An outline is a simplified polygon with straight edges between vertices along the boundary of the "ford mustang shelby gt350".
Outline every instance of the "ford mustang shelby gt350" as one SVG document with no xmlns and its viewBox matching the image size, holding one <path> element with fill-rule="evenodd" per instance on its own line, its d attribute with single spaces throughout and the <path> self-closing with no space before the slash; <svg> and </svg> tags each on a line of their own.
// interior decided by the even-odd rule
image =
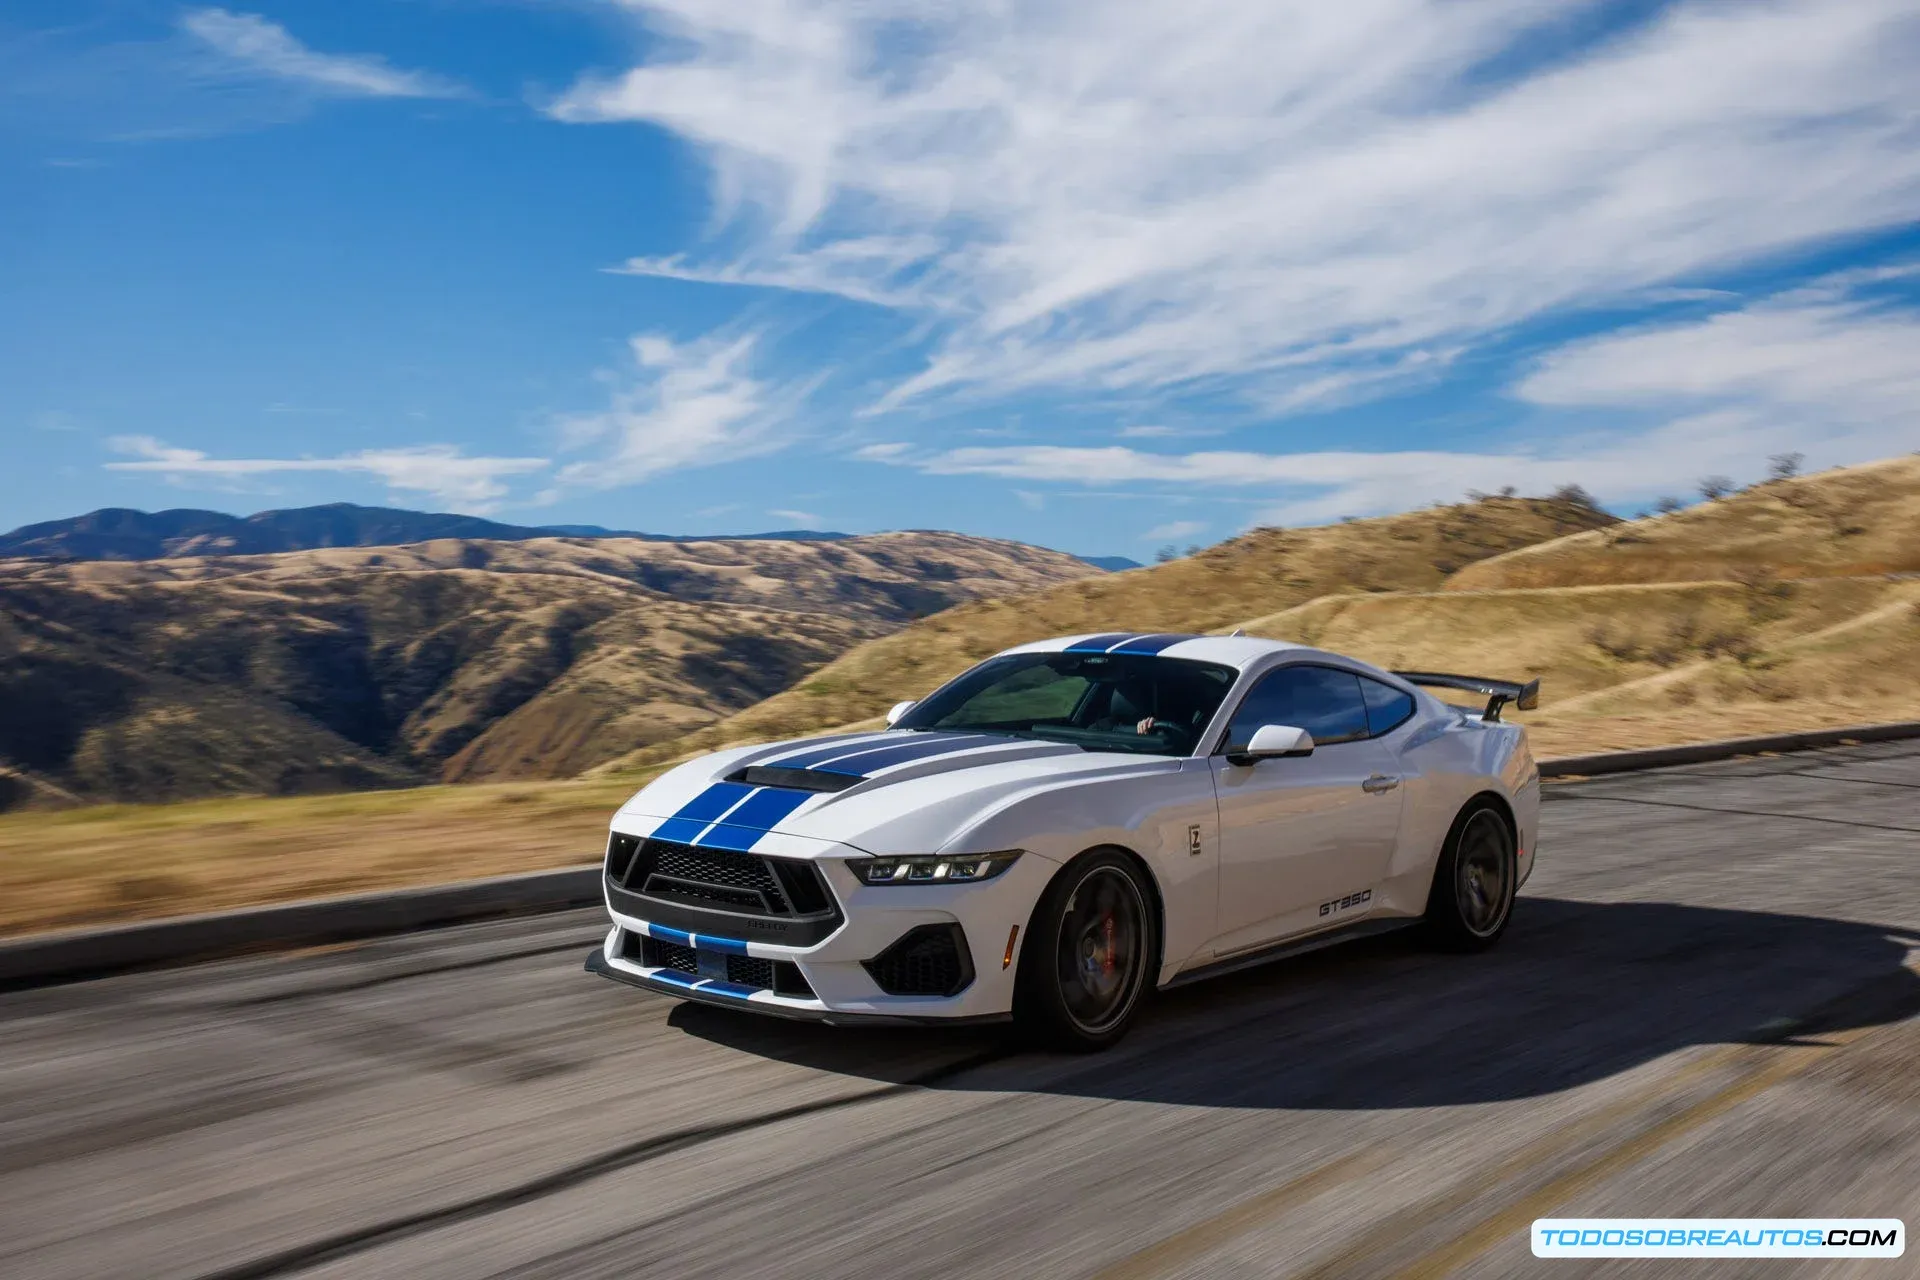
<svg viewBox="0 0 1920 1280">
<path fill-rule="evenodd" d="M 1014 1020 L 1041 1039 L 1066 1048 L 1098 1049 L 1121 1037 L 1148 991 L 1401 924 L 1421 924 L 1438 945 L 1471 951 L 1499 939 L 1534 860 L 1540 781 L 1523 729 L 1499 718 L 1503 704 L 1534 705 L 1538 684 L 1389 670 L 1297 644 L 1245 637 L 1114 633 L 1041 641 L 994 655 L 918 702 L 896 705 L 884 730 L 729 749 L 676 767 L 640 790 L 613 818 L 602 885 L 613 927 L 587 967 L 612 979 L 702 1002 L 822 1022 Z M 1426 688 L 1468 689 L 1488 697 L 1484 709 L 1452 707 Z"/>
</svg>

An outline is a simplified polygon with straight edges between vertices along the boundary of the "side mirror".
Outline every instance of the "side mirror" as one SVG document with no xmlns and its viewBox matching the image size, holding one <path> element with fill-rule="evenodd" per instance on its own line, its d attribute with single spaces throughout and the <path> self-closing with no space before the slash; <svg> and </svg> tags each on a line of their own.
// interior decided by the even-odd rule
<svg viewBox="0 0 1920 1280">
<path fill-rule="evenodd" d="M 1314 743 L 1310 733 L 1299 727 L 1270 724 L 1257 728 L 1243 751 L 1227 754 L 1229 762 L 1238 765 L 1249 765 L 1262 759 L 1309 756 L 1314 751 Z"/>
<path fill-rule="evenodd" d="M 915 700 L 907 700 L 894 704 L 885 717 L 887 726 L 891 728 L 917 704 Z"/>
</svg>

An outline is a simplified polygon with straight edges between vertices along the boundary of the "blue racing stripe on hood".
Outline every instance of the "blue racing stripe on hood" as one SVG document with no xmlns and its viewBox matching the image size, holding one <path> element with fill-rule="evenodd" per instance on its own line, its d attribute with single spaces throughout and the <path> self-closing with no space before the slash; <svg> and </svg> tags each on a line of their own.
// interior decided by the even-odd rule
<svg viewBox="0 0 1920 1280">
<path fill-rule="evenodd" d="M 1158 633 L 1132 637 L 1109 651 L 1114 653 L 1147 656 L 1154 655 L 1171 646 L 1186 641 L 1199 638 L 1192 634 Z"/>
<path fill-rule="evenodd" d="M 1133 637 L 1134 633 L 1108 633 L 1088 637 L 1067 646 L 1064 652 L 1075 653 L 1097 653 L 1105 652 Z"/>
<path fill-rule="evenodd" d="M 816 795 L 811 792 L 769 788 L 757 789 L 743 804 L 725 816 L 725 822 L 714 825 L 691 842 L 700 846 L 746 852 L 775 825 Z"/>
<path fill-rule="evenodd" d="M 720 782 L 711 785 L 685 804 L 651 834 L 651 838 L 679 843 L 688 843 L 710 824 L 716 821 L 753 793 L 754 788 L 739 783 Z"/>
<path fill-rule="evenodd" d="M 1009 740 L 1003 736 L 986 734 L 938 735 L 932 739 L 884 746 L 848 754 L 845 758 L 827 760 L 813 766 L 821 772 L 868 777 L 881 770 L 915 761 L 968 751 Z"/>
</svg>

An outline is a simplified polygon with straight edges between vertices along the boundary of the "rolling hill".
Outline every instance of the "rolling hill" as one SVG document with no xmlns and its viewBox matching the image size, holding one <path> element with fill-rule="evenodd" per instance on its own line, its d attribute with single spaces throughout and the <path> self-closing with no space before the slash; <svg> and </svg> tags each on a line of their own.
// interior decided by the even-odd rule
<svg viewBox="0 0 1920 1280">
<path fill-rule="evenodd" d="M 1103 630 L 1247 631 L 1329 647 L 1386 665 L 1544 678 L 1543 710 L 1526 718 L 1544 755 L 1920 715 L 1920 587 L 1899 575 L 1920 572 L 1920 457 L 1902 457 L 1758 486 L 1675 514 L 1622 522 L 1588 508 L 1540 500 L 1500 498 L 1312 529 L 1256 531 L 1188 559 L 1009 599 L 977 600 L 852 649 L 796 686 L 694 734 L 679 750 L 817 732 L 872 719 L 898 698 L 917 696 L 998 648 L 1039 636 Z M 611 763 L 610 769 L 655 764 L 679 752 L 662 743 Z"/>
<path fill-rule="evenodd" d="M 1738 579 L 1756 574 L 1791 579 L 1920 570 L 1920 455 L 1909 455 L 1761 485 L 1669 515 L 1658 516 L 1508 552 L 1460 570 L 1447 583 L 1450 590 Z"/>
<path fill-rule="evenodd" d="M 0 561 L 0 799 L 154 800 L 236 792 L 286 794 L 444 780 L 569 775 L 646 744 L 671 739 L 774 694 L 853 645 L 962 600 L 1053 585 L 1099 571 L 1071 556 L 1013 543 L 949 534 L 900 533 L 821 541 L 660 542 L 632 539 L 438 540 L 417 545 L 139 561 Z"/>
</svg>

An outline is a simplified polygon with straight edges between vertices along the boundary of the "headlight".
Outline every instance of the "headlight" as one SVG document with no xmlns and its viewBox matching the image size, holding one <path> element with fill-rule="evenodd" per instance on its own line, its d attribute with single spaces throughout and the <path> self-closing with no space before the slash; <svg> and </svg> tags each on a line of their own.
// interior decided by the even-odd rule
<svg viewBox="0 0 1920 1280">
<path fill-rule="evenodd" d="M 1017 860 L 1021 851 L 1011 850 L 983 854 L 963 855 L 918 855 L 849 859 L 848 866 L 862 883 L 872 885 L 975 883 L 993 878 L 1001 874 Z"/>
</svg>

